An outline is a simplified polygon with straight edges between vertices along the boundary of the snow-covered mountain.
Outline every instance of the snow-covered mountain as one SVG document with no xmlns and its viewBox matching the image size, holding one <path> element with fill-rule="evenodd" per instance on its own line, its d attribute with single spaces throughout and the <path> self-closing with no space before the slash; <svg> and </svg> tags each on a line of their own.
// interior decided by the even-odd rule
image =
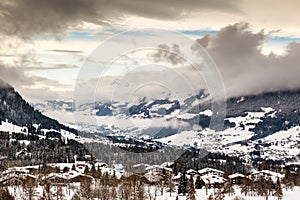
<svg viewBox="0 0 300 200">
<path fill-rule="evenodd" d="M 75 160 L 75 156 L 80 160 L 86 160 L 86 155 L 92 157 L 84 145 L 76 130 L 60 123 L 58 121 L 44 115 L 39 111 L 35 109 L 27 103 L 13 87 L 6 83 L 0 81 L 0 156 L 4 161 L 7 166 L 13 165 L 36 164 L 47 162 L 71 162 Z"/>
<path fill-rule="evenodd" d="M 226 103 L 226 116 L 224 120 L 224 127 L 222 131 L 211 130 L 209 126 L 210 121 L 214 114 L 210 108 L 210 100 L 207 92 L 201 91 L 198 95 L 189 97 L 183 101 L 172 99 L 162 99 L 150 100 L 142 99 L 133 105 L 125 102 L 99 102 L 81 105 L 76 110 L 72 109 L 70 102 L 51 102 L 52 106 L 46 106 L 42 107 L 41 104 L 35 106 L 41 108 L 43 113 L 56 118 L 60 121 L 66 124 L 71 124 L 77 127 L 85 130 L 89 130 L 111 136 L 121 136 L 132 137 L 142 139 L 150 139 L 170 145 L 184 146 L 203 147 L 203 144 L 209 145 L 212 151 L 220 151 L 229 154 L 242 156 L 247 159 L 295 160 L 299 154 L 300 134 L 299 128 L 300 122 L 300 91 L 289 91 L 277 92 L 233 98 L 228 99 Z M 77 118 L 74 122 L 69 119 Z"/>
</svg>

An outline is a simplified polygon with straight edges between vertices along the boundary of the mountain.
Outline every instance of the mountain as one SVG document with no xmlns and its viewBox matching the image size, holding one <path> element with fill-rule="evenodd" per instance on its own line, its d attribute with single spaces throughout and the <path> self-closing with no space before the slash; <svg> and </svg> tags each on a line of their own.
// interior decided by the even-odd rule
<svg viewBox="0 0 300 200">
<path fill-rule="evenodd" d="M 222 131 L 214 131 L 209 128 L 209 124 L 211 116 L 195 115 L 184 120 L 192 125 L 198 123 L 202 126 L 203 130 L 188 130 L 177 133 L 175 136 L 169 136 L 164 138 L 160 138 L 158 141 L 165 143 L 176 145 L 181 145 L 200 146 L 206 141 L 211 151 L 226 153 L 227 155 L 238 156 L 247 160 L 257 161 L 270 160 L 282 162 L 290 162 L 297 161 L 300 157 L 300 90 L 297 91 L 285 91 L 265 93 L 263 94 L 231 98 L 227 100 L 226 116 L 224 120 L 224 127 Z M 199 105 L 200 109 L 200 113 L 210 108 L 209 100 Z"/>
<path fill-rule="evenodd" d="M 215 114 L 211 110 L 211 103 L 208 92 L 203 90 L 197 95 L 188 97 L 181 101 L 174 99 L 142 99 L 133 105 L 127 102 L 97 102 L 80 105 L 77 110 L 68 110 L 64 109 L 60 110 L 43 110 L 44 113 L 55 116 L 62 122 L 72 124 L 72 121 L 67 121 L 69 115 L 76 115 L 79 127 L 106 135 L 110 137 L 130 137 L 138 139 L 149 139 L 169 145 L 192 147 L 200 148 L 209 146 L 212 151 L 221 152 L 235 156 L 240 156 L 248 160 L 266 159 L 290 161 L 298 159 L 300 143 L 300 90 L 292 91 L 282 91 L 230 98 L 226 102 L 226 113 L 223 130 L 219 131 L 211 130 L 209 126 L 211 119 Z M 97 123 L 92 124 L 91 121 L 96 119 Z M 61 106 L 61 101 L 56 104 Z M 80 121 L 81 118 L 85 120 Z"/>
<path fill-rule="evenodd" d="M 1 81 L 0 84 L 0 158 L 6 166 L 29 165 L 50 163 L 73 162 L 76 160 L 88 160 L 93 159 L 93 157 L 80 140 L 82 140 L 77 134 L 77 130 L 68 127 L 51 118 L 44 115 L 27 103 L 13 87 L 8 84 Z"/>
<path fill-rule="evenodd" d="M 8 121 L 16 125 L 20 126 L 24 126 L 28 127 L 31 132 L 35 130 L 32 124 L 38 124 L 40 128 L 60 130 L 61 129 L 77 134 L 76 130 L 68 127 L 60 123 L 56 120 L 50 118 L 44 115 L 39 111 L 35 109 L 21 97 L 19 93 L 15 91 L 13 87 L 6 83 L 0 80 L 0 121 Z"/>
</svg>

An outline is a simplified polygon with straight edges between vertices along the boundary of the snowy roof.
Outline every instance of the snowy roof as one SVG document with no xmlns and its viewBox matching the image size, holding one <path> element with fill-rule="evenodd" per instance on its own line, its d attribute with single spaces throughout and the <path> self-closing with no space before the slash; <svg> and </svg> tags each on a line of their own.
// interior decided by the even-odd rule
<svg viewBox="0 0 300 200">
<path fill-rule="evenodd" d="M 173 162 L 165 162 L 160 165 L 164 167 L 170 166 L 175 163 Z"/>
<path fill-rule="evenodd" d="M 205 168 L 197 171 L 201 174 L 211 172 L 215 172 L 223 174 L 225 172 L 211 168 Z"/>
<path fill-rule="evenodd" d="M 282 174 L 278 173 L 268 170 L 262 170 L 261 172 L 265 174 L 267 174 L 271 176 L 283 178 L 285 176 Z"/>
<path fill-rule="evenodd" d="M 104 162 L 96 162 L 95 165 L 95 167 L 102 166 L 108 166 L 108 164 Z"/>
<path fill-rule="evenodd" d="M 245 175 L 237 173 L 233 174 L 232 174 L 228 176 L 230 179 L 238 178 L 239 177 L 243 177 L 241 178 L 245 177 Z"/>
<path fill-rule="evenodd" d="M 226 180 L 222 177 L 214 175 L 207 174 L 202 176 L 201 175 L 201 179 L 206 183 L 204 184 L 211 184 L 220 183 L 224 183 L 225 181 Z"/>
<path fill-rule="evenodd" d="M 141 163 L 133 165 L 133 168 L 144 167 L 149 167 L 149 164 Z"/>
<path fill-rule="evenodd" d="M 190 169 L 186 171 L 187 174 L 194 173 L 198 173 L 196 170 Z"/>
<path fill-rule="evenodd" d="M 123 170 L 124 168 L 125 167 L 121 164 L 113 164 L 112 167 L 113 169 L 118 170 Z"/>
<path fill-rule="evenodd" d="M 153 166 L 149 166 L 145 169 L 147 170 L 160 169 L 164 169 L 168 171 L 172 171 L 172 169 L 170 168 L 165 167 L 158 165 L 151 165 Z"/>
</svg>

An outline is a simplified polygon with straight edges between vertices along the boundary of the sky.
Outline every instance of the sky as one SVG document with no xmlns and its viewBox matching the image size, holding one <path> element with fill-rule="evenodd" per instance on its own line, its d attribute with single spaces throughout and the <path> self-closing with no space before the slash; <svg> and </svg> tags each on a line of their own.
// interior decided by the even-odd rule
<svg viewBox="0 0 300 200">
<path fill-rule="evenodd" d="M 137 94 L 141 87 L 145 89 L 141 94 L 171 93 L 176 94 L 187 91 L 185 86 L 180 86 L 181 75 L 185 76 L 185 82 L 191 88 L 211 88 L 209 77 L 199 78 L 191 68 L 192 63 L 178 59 L 178 55 L 188 52 L 185 40 L 174 40 L 178 35 L 182 34 L 191 41 L 201 45 L 205 52 L 202 56 L 211 58 L 210 64 L 216 67 L 227 97 L 254 94 L 265 92 L 300 88 L 299 72 L 300 54 L 300 16 L 298 12 L 300 2 L 295 0 L 280 1 L 276 0 L 162 0 L 52 0 L 0 0 L 0 37 L 1 41 L 0 50 L 0 78 L 12 85 L 31 103 L 49 100 L 72 100 L 80 82 L 84 66 L 88 65 L 98 47 L 99 64 L 104 57 L 112 55 L 116 50 L 132 47 L 132 51 L 115 58 L 103 75 L 97 73 L 102 71 L 103 64 L 98 65 L 89 72 L 81 90 L 87 87 L 94 90 L 93 98 L 108 100 L 114 93 L 119 99 L 129 98 L 128 95 Z M 145 31 L 136 34 L 135 30 L 146 29 L 163 29 L 162 34 L 154 36 Z M 153 44 L 153 49 L 136 50 L 135 40 L 148 45 Z M 163 80 L 159 90 L 154 87 L 145 87 L 151 83 L 157 84 Z M 80 92 L 86 96 L 91 94 Z"/>
</svg>

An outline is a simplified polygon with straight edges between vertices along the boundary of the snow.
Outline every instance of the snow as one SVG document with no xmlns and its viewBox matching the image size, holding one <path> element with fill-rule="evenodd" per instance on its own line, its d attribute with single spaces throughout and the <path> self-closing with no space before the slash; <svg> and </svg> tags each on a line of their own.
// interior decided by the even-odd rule
<svg viewBox="0 0 300 200">
<path fill-rule="evenodd" d="M 198 170 L 198 173 L 201 174 L 224 174 L 224 172 L 222 171 L 211 168 L 205 168 Z"/>
<path fill-rule="evenodd" d="M 180 200 L 185 200 L 187 196 L 179 195 L 179 197 L 177 193 L 177 189 L 173 192 L 171 194 L 164 189 L 162 196 L 160 191 L 157 186 L 151 186 L 145 185 L 145 191 L 147 195 L 151 195 L 152 197 L 156 194 L 158 200 L 163 200 L 168 199 L 175 200 L 177 196 Z M 222 176 L 223 172 L 212 168 L 205 168 L 198 171 L 200 173 L 206 173 L 200 177 L 206 184 L 223 183 L 226 181 Z M 1 179 L 9 178 L 13 178 L 14 173 L 18 172 L 22 175 L 17 175 L 16 179 L 17 178 L 28 176 L 35 178 L 39 177 L 34 175 L 29 174 L 29 169 L 32 168 L 38 169 L 38 165 L 34 166 L 30 166 L 18 167 L 10 168 L 2 173 Z M 93 188 L 96 181 L 93 177 L 83 174 L 80 170 L 74 171 L 74 170 L 63 173 L 51 173 L 44 176 L 40 176 L 41 180 L 45 180 L 54 177 L 58 177 L 67 180 L 80 176 L 85 176 L 89 177 L 93 180 L 91 184 Z M 73 195 L 79 189 L 80 183 L 73 183 L 69 183 L 68 182 L 69 186 L 61 185 L 63 191 L 64 199 L 72 199 Z M 245 196 L 241 194 L 241 190 L 239 186 L 234 185 L 234 189 L 235 193 L 232 195 L 225 194 L 225 200 L 232 200 L 236 196 L 242 197 L 247 200 L 262 200 L 266 197 L 258 196 Z M 215 195 L 218 189 L 210 188 L 204 188 L 200 189 L 196 189 L 196 199 L 207 199 L 210 194 Z M 293 190 L 287 190 L 283 189 L 283 200 L 298 200 L 299 193 L 300 191 L 300 187 L 296 186 Z M 13 185 L 8 187 L 10 193 L 18 200 L 24 199 L 25 192 L 21 186 Z M 253 173 L 258 175 L 262 173 L 271 175 L 272 179 L 278 177 L 282 179 L 283 175 L 267 170 L 261 171 L 254 171 Z M 43 183 L 36 186 L 35 191 L 35 199 L 40 199 L 43 193 L 44 187 Z M 64 167 L 70 167 L 73 163 L 52 163 L 51 166 L 63 168 Z M 114 175 L 114 170 L 111 168 L 101 167 L 102 174 L 106 172 L 110 175 Z M 155 180 L 155 174 L 146 173 L 148 174 L 144 175 L 151 180 Z M 52 185 L 50 192 L 55 195 L 58 186 Z M 239 174 L 231 174 L 228 178 L 242 177 L 245 175 Z M 155 165 L 150 167 L 152 169 L 161 169 L 164 167 L 161 165 Z M 116 164 L 112 167 L 116 169 L 120 169 L 124 166 Z M 277 199 L 273 196 L 269 196 L 269 200 L 274 200 Z M 172 180 L 177 180 L 181 175 L 180 173 Z M 119 179 L 122 175 L 116 172 L 115 174 Z M 197 172 L 192 170 L 188 170 L 188 172 Z M 215 174 L 219 172 L 219 175 Z"/>
<path fill-rule="evenodd" d="M 22 131 L 24 128 L 28 129 L 25 127 L 23 127 L 15 125 L 6 121 L 7 122 L 1 121 L 0 127 L 0 131 L 9 132 L 9 133 L 16 132 L 24 132 Z"/>
<path fill-rule="evenodd" d="M 201 179 L 206 183 L 204 184 L 210 184 L 221 183 L 219 184 L 225 183 L 225 179 L 223 177 L 214 175 L 212 174 L 206 174 L 202 176 L 201 175 Z"/>
<path fill-rule="evenodd" d="M 150 111 L 153 112 L 157 112 L 158 110 L 163 108 L 164 109 L 168 110 L 175 104 L 173 103 L 168 103 L 164 104 L 156 104 L 151 107 Z"/>
<path fill-rule="evenodd" d="M 236 174 L 232 174 L 228 176 L 231 180 L 232 179 L 240 177 L 244 177 L 244 175 L 239 173 L 234 173 Z"/>
<path fill-rule="evenodd" d="M 213 112 L 210 110 L 208 109 L 204 111 L 199 113 L 199 114 L 209 116 L 209 117 L 213 115 Z"/>
<path fill-rule="evenodd" d="M 189 113 L 184 113 L 177 116 L 178 120 L 179 119 L 187 120 L 192 119 L 197 116 L 199 116 L 197 114 Z"/>
<path fill-rule="evenodd" d="M 261 107 L 261 108 L 265 113 L 269 113 L 273 111 L 274 111 L 274 109 L 270 107 Z"/>
<path fill-rule="evenodd" d="M 168 144 L 168 143 L 174 145 L 181 146 L 189 144 L 193 144 L 193 142 L 197 142 L 198 138 L 197 136 L 197 132 L 193 131 L 183 131 L 179 133 L 177 133 L 177 134 L 162 138 L 158 139 L 157 140 L 157 141 Z"/>
<path fill-rule="evenodd" d="M 246 98 L 242 97 L 236 102 L 239 103 L 245 101 L 245 99 Z"/>
</svg>

